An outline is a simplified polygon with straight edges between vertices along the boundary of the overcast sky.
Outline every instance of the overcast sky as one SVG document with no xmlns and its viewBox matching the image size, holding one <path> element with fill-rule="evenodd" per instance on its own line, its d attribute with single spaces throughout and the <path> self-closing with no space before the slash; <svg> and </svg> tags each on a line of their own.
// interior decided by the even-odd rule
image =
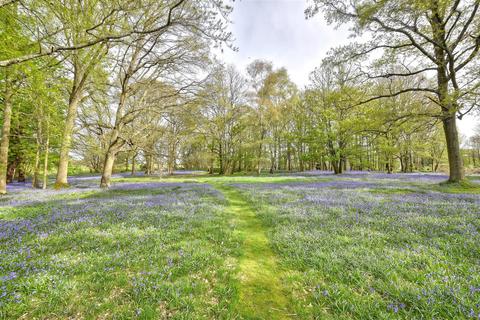
<svg viewBox="0 0 480 320">
<path fill-rule="evenodd" d="M 322 16 L 318 15 L 312 19 L 306 20 L 304 14 L 307 4 L 307 0 L 235 0 L 232 17 L 233 23 L 231 27 L 235 40 L 235 45 L 240 50 L 236 53 L 226 48 L 221 56 L 224 61 L 234 64 L 243 71 L 250 62 L 256 59 L 263 59 L 272 61 L 275 67 L 286 67 L 291 79 L 301 88 L 308 83 L 309 73 L 319 64 L 330 48 L 350 42 L 346 28 L 337 30 L 332 26 L 327 25 Z M 466 135 L 471 135 L 473 128 L 480 120 L 468 116 L 458 123 L 460 132 Z"/>
</svg>

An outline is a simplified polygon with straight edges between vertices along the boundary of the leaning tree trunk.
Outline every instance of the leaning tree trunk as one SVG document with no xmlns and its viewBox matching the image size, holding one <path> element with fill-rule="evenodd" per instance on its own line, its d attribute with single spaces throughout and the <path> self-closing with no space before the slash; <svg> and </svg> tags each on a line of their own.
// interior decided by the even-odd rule
<svg viewBox="0 0 480 320">
<path fill-rule="evenodd" d="M 449 182 L 458 182 L 464 179 L 465 177 L 463 162 L 461 155 L 457 128 L 455 114 L 447 115 L 443 120 L 443 126 L 446 140 L 448 157 L 449 163 Z"/>
<path fill-rule="evenodd" d="M 10 133 L 12 110 L 12 91 L 8 84 L 5 92 L 4 101 L 3 124 L 1 132 L 0 149 L 0 194 L 6 194 L 6 190 L 8 159 L 8 154 Z"/>
<path fill-rule="evenodd" d="M 80 101 L 80 91 L 75 91 L 71 96 L 67 113 L 64 130 L 63 129 L 62 141 L 60 149 L 60 153 L 57 173 L 55 185 L 56 188 L 60 188 L 68 186 L 68 170 L 69 154 L 74 126 L 77 113 L 78 106 Z"/>
<path fill-rule="evenodd" d="M 125 143 L 119 142 L 119 138 L 121 130 L 121 125 L 117 123 L 113 129 L 110 139 L 111 143 L 110 143 L 107 151 L 105 156 L 103 169 L 100 186 L 102 188 L 110 188 L 110 182 L 114 164 L 116 155 L 121 149 L 124 144 Z M 118 114 L 117 117 L 118 120 Z"/>
<path fill-rule="evenodd" d="M 113 167 L 115 160 L 115 152 L 111 150 L 109 150 L 106 154 L 104 162 L 103 170 L 101 180 L 100 187 L 103 188 L 108 188 L 110 187 L 111 177 L 113 171 Z"/>
</svg>

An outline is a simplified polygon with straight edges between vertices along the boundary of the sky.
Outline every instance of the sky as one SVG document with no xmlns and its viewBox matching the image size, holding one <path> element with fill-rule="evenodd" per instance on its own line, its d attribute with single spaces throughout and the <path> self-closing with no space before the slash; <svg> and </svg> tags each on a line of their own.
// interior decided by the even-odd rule
<svg viewBox="0 0 480 320">
<path fill-rule="evenodd" d="M 309 74 L 318 66 L 331 48 L 351 42 L 347 28 L 336 29 L 325 22 L 321 13 L 310 20 L 305 19 L 304 11 L 308 5 L 307 0 L 236 0 L 233 5 L 234 9 L 231 17 L 232 21 L 231 30 L 235 39 L 234 46 L 238 48 L 238 53 L 227 48 L 220 54 L 220 58 L 226 62 L 236 65 L 240 70 L 244 70 L 248 64 L 256 59 L 271 60 L 276 68 L 284 67 L 288 70 L 291 80 L 301 88 L 308 84 Z M 457 123 L 460 133 L 467 136 L 472 135 L 475 126 L 480 123 L 480 119 L 469 115 Z"/>
</svg>

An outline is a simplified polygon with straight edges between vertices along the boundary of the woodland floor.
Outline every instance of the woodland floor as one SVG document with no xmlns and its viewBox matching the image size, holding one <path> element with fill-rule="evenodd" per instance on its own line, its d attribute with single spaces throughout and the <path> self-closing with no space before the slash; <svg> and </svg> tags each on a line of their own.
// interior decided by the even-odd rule
<svg viewBox="0 0 480 320">
<path fill-rule="evenodd" d="M 348 319 L 422 319 L 480 318 L 480 189 L 472 176 L 472 185 L 441 185 L 446 176 L 429 174 L 383 174 L 354 172 L 338 176 L 317 172 L 287 175 L 214 177 L 191 172 L 167 178 L 115 176 L 113 188 L 106 191 L 97 189 L 98 178 L 86 176 L 71 179 L 72 187 L 65 190 L 35 190 L 20 184 L 10 186 L 10 193 L 0 199 L 0 319 Z"/>
</svg>

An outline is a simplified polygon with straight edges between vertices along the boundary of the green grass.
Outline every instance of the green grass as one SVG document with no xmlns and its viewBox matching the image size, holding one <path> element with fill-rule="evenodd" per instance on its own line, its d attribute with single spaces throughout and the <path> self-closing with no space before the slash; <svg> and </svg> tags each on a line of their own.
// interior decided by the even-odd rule
<svg viewBox="0 0 480 320">
<path fill-rule="evenodd" d="M 319 319 L 457 319 L 479 314 L 480 282 L 480 223 L 477 185 L 470 183 L 457 185 L 346 177 L 301 177 L 274 175 L 224 177 L 203 175 L 166 177 L 138 177 L 114 179 L 116 185 L 141 184 L 138 188 L 111 190 L 71 189 L 57 193 L 22 193 L 1 198 L 0 218 L 0 319 L 50 319 Z M 359 187 L 350 189 L 343 186 L 357 183 Z"/>
<path fill-rule="evenodd" d="M 111 191 L 54 199 L 41 205 L 24 207 L 28 212 L 13 208 L 9 219 L 40 216 L 48 217 L 35 229 L 39 233 L 28 233 L 21 236 L 11 235 L 9 240 L 0 242 L 2 253 L 0 264 L 2 277 L 15 272 L 13 279 L 2 281 L 2 291 L 7 294 L 1 299 L 0 318 L 6 319 L 25 318 L 58 319 L 75 318 L 98 319 L 104 318 L 127 319 L 152 319 L 156 318 L 193 319 L 230 318 L 231 306 L 237 298 L 237 290 L 233 272 L 238 254 L 239 241 L 229 226 L 230 217 L 226 214 L 224 201 L 212 194 L 206 194 L 203 190 L 170 188 L 166 190 L 145 189 L 130 191 Z M 164 196 L 179 199 L 170 205 L 145 205 L 148 201 Z M 82 212 L 77 219 L 61 221 L 75 212 Z M 55 222 L 49 217 L 58 213 L 63 218 Z M 128 199 L 121 200 L 128 194 Z"/>
<path fill-rule="evenodd" d="M 440 192 L 455 193 L 461 193 L 480 194 L 480 185 L 468 179 L 455 183 L 446 182 L 442 183 L 441 184 L 434 187 L 434 189 L 440 191 Z"/>
<path fill-rule="evenodd" d="M 241 256 L 238 262 L 238 268 L 239 290 L 240 296 L 235 308 L 242 319 L 287 319 L 289 313 L 288 308 L 289 302 L 285 291 L 281 282 L 279 266 L 277 266 L 276 257 L 270 247 L 269 241 L 266 235 L 263 225 L 256 215 L 252 208 L 234 188 L 217 184 L 216 188 L 222 191 L 226 198 L 229 205 L 227 211 L 234 219 L 236 225 L 234 230 L 242 239 Z"/>
<path fill-rule="evenodd" d="M 427 194 L 399 188 L 382 192 L 380 188 L 345 190 L 338 189 L 266 188 L 259 186 L 243 187 L 243 193 L 255 208 L 266 227 L 280 266 L 284 272 L 281 280 L 292 295 L 291 311 L 303 319 L 461 319 L 480 312 L 478 301 L 480 297 L 480 268 L 477 260 L 480 255 L 480 206 L 474 203 L 475 195 L 471 195 L 467 202 L 453 198 L 442 198 L 442 194 Z M 422 199 L 414 206 L 416 195 L 431 202 L 425 204 Z M 320 203 L 307 201 L 308 197 L 319 197 Z M 354 209 L 372 203 L 376 205 L 368 209 Z M 412 200 L 403 201 L 406 195 L 414 196 Z M 324 207 L 331 199 L 339 201 Z"/>
</svg>

